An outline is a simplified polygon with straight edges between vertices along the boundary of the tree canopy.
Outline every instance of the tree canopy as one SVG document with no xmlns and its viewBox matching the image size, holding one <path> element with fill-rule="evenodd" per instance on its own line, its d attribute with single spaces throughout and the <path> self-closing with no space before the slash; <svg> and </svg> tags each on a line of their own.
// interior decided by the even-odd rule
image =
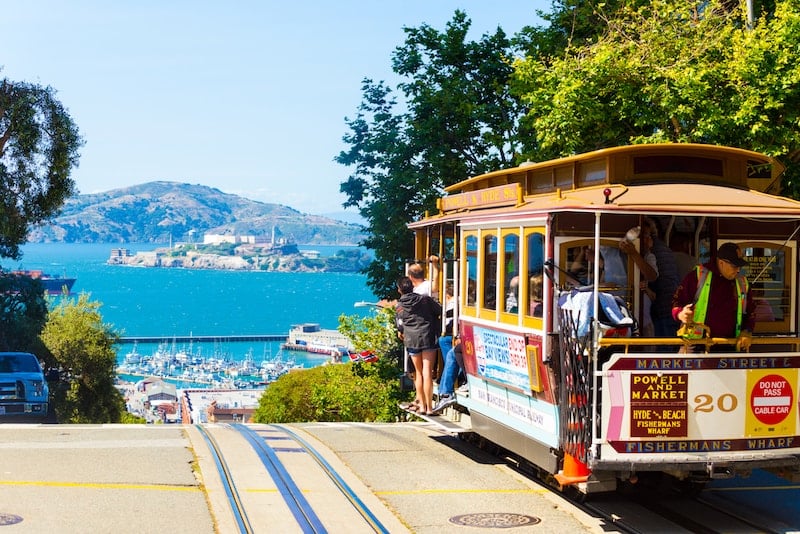
<svg viewBox="0 0 800 534">
<path fill-rule="evenodd" d="M 116 354 L 115 346 L 119 340 L 119 336 L 110 325 L 103 323 L 99 310 L 100 303 L 89 299 L 88 294 L 81 294 L 77 299 L 63 296 L 58 304 L 51 310 L 41 338 L 54 359 L 54 366 L 62 370 L 63 381 L 53 395 L 59 421 L 71 423 L 106 423 L 121 422 L 125 410 L 123 398 L 114 385 L 115 380 Z"/>
<path fill-rule="evenodd" d="M 612 0 L 604 2 L 553 0 L 551 12 L 538 14 L 549 24 L 527 27 L 509 39 L 501 29 L 472 43 L 466 37 L 471 21 L 459 10 L 442 33 L 426 25 L 406 29 L 406 42 L 395 50 L 391 66 L 403 80 L 394 88 L 366 79 L 363 88 L 364 99 L 355 119 L 346 121 L 350 131 L 343 139 L 350 147 L 335 160 L 354 169 L 340 189 L 348 197 L 345 206 L 358 206 L 371 234 L 363 244 L 375 251 L 375 261 L 367 268 L 368 284 L 381 297 L 387 296 L 412 251 L 412 237 L 405 225 L 432 210 L 444 187 L 483 172 L 515 166 L 527 159 L 539 161 L 611 146 L 639 143 L 688 142 L 730 145 L 762 152 L 779 158 L 788 167 L 783 179 L 784 193 L 800 199 L 800 83 L 800 0 L 755 1 L 755 19 L 749 22 L 742 3 L 725 0 L 691 3 L 675 0 Z"/>
<path fill-rule="evenodd" d="M 72 169 L 78 165 L 78 150 L 82 144 L 77 128 L 64 107 L 55 97 L 53 88 L 2 79 L 0 83 L 0 257 L 20 258 L 19 246 L 24 243 L 31 227 L 47 220 L 57 214 L 67 198 L 74 193 L 74 182 L 70 177 Z"/>
<path fill-rule="evenodd" d="M 509 79 L 513 71 L 507 57 L 512 43 L 501 29 L 476 41 L 469 41 L 466 36 L 472 23 L 463 12 L 457 11 L 443 33 L 424 24 L 418 28 L 405 28 L 406 42 L 395 50 L 392 59 L 393 70 L 405 80 L 396 87 L 403 97 L 402 105 L 398 104 L 395 92 L 384 83 L 365 79 L 362 86 L 363 100 L 354 119 L 346 119 L 349 130 L 343 140 L 351 147 L 337 156 L 336 161 L 354 169 L 340 189 L 347 197 L 345 207 L 356 206 L 368 222 L 371 235 L 361 244 L 375 250 L 375 259 L 366 270 L 369 285 L 378 296 L 385 297 L 391 293 L 405 261 L 414 259 L 411 235 L 405 225 L 427 210 L 434 210 L 443 188 L 469 176 L 512 163 L 517 146 L 516 126 L 524 111 L 509 93 Z"/>
<path fill-rule="evenodd" d="M 688 4 L 674 0 L 655 0 L 641 6 L 625 6 L 607 16 L 605 30 L 595 43 L 579 47 L 568 47 L 560 58 L 528 58 L 515 61 L 514 91 L 528 104 L 529 111 L 524 120 L 537 135 L 532 157 L 558 157 L 611 146 L 636 143 L 691 142 L 739 146 L 777 156 L 791 155 L 798 147 L 798 105 L 800 60 L 800 15 L 795 1 L 779 2 L 774 13 L 758 18 L 752 30 L 748 29 L 743 11 L 720 3 Z"/>
<path fill-rule="evenodd" d="M 40 281 L 33 278 L 12 273 L 0 273 L 0 351 L 27 351 L 44 357 L 39 336 L 47 320 L 48 310 L 44 287 Z"/>
</svg>

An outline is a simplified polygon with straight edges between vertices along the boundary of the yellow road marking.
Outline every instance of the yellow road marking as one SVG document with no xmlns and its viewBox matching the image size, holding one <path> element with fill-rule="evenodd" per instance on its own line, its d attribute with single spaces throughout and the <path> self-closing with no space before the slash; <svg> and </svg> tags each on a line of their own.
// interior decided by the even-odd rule
<svg viewBox="0 0 800 534">
<path fill-rule="evenodd" d="M 28 486 L 51 487 L 72 487 L 89 488 L 112 489 L 152 490 L 167 491 L 201 491 L 200 487 L 196 486 L 163 485 L 153 484 L 134 484 L 112 483 L 88 483 L 70 482 L 48 481 L 6 481 L 0 480 L 0 486 Z"/>
</svg>

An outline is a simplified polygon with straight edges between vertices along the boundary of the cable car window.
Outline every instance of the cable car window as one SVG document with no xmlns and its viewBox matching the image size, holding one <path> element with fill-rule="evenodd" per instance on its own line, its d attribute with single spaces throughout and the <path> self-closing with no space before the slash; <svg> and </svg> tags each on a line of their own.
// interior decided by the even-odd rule
<svg viewBox="0 0 800 534">
<path fill-rule="evenodd" d="M 785 333 L 791 331 L 792 302 L 791 295 L 791 262 L 795 255 L 791 243 L 785 247 L 780 244 L 764 242 L 739 242 L 744 258 L 749 264 L 741 270 L 747 277 L 751 287 L 751 293 L 756 305 L 755 311 L 756 317 L 755 332 L 780 332 Z"/>
<path fill-rule="evenodd" d="M 543 282 L 544 235 L 537 233 L 532 233 L 527 236 L 528 278 L 528 288 L 529 298 L 525 310 L 525 314 L 529 316 L 538 317 L 542 317 L 543 297 Z"/>
<path fill-rule="evenodd" d="M 599 280 L 601 290 L 621 297 L 627 302 L 633 303 L 635 297 L 629 275 L 632 276 L 634 262 L 618 249 L 618 239 L 613 240 L 605 238 L 601 240 L 599 266 Z M 566 287 L 576 287 L 594 284 L 594 239 L 580 239 L 561 244 L 560 265 L 562 265 L 559 277 L 561 284 Z"/>
<path fill-rule="evenodd" d="M 604 285 L 624 287 L 628 285 L 627 256 L 616 246 L 605 246 L 601 245 L 600 250 L 601 257 L 604 263 L 602 264 L 604 275 L 601 279 Z"/>
<path fill-rule="evenodd" d="M 468 235 L 466 238 L 465 248 L 466 258 L 465 267 L 466 265 L 466 271 L 464 279 L 466 280 L 466 306 L 476 306 L 477 294 L 478 238 L 474 235 Z"/>
<path fill-rule="evenodd" d="M 503 237 L 503 246 L 504 264 L 503 268 L 505 289 L 503 293 L 503 309 L 509 313 L 518 313 L 520 297 L 519 294 L 520 287 L 519 244 L 519 236 L 515 234 L 508 234 Z"/>
<path fill-rule="evenodd" d="M 483 286 L 483 296 L 482 307 L 491 310 L 497 310 L 497 265 L 498 241 L 497 236 L 493 234 L 488 234 L 483 239 Z"/>
</svg>

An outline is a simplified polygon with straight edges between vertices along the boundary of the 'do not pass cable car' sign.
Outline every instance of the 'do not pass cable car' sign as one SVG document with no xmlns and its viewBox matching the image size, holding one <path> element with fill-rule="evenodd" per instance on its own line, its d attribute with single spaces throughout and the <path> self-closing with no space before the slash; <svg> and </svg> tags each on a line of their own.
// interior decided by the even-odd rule
<svg viewBox="0 0 800 534">
<path fill-rule="evenodd" d="M 748 416 L 747 427 L 754 434 L 759 435 L 765 432 L 769 433 L 775 431 L 777 426 L 784 424 L 793 412 L 794 396 L 790 381 L 782 374 L 769 374 L 761 376 L 753 375 L 748 386 L 750 393 L 750 412 Z"/>
</svg>

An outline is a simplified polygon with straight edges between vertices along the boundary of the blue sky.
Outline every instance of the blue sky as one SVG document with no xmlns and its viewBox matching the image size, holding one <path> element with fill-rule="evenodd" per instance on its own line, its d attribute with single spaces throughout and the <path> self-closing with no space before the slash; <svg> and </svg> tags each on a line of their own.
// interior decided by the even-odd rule
<svg viewBox="0 0 800 534">
<path fill-rule="evenodd" d="M 347 178 L 349 169 L 332 161 L 345 146 L 341 140 L 346 131 L 345 117 L 354 117 L 361 98 L 362 78 L 392 81 L 391 52 L 404 41 L 403 27 L 416 27 L 424 23 L 442 31 L 456 9 L 464 10 L 472 21 L 473 40 L 500 27 L 510 36 L 526 25 L 539 24 L 536 9 L 549 10 L 550 0 L 405 0 L 391 1 L 344 0 L 242 1 L 220 2 L 177 0 L 104 1 L 100 0 L 40 0 L 8 4 L 0 18 L 0 78 L 52 86 L 77 124 L 86 143 L 73 176 L 81 193 L 92 193 L 157 180 L 164 180 L 206 185 L 257 200 L 288 205 L 303 212 L 318 214 L 342 211 L 339 184 Z"/>
</svg>

